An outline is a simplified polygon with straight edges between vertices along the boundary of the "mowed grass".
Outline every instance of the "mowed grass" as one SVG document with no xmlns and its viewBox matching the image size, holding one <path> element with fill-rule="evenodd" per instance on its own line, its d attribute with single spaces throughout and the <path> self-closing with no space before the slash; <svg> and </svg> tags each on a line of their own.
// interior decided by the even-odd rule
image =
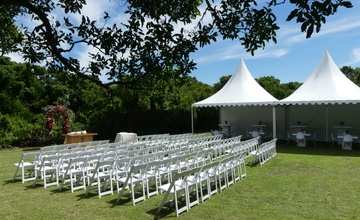
<svg viewBox="0 0 360 220">
<path fill-rule="evenodd" d="M 295 147 L 287 147 L 281 146 L 277 157 L 263 166 L 248 167 L 246 179 L 233 185 L 225 191 L 212 197 L 208 201 L 193 208 L 187 213 L 182 214 L 178 219 L 224 219 L 228 220 L 235 219 L 322 219 L 360 219 L 360 151 L 350 152 L 342 152 L 329 147 L 300 149 Z M 163 196 L 153 197 L 133 207 L 130 201 L 120 204 L 116 204 L 116 194 L 99 199 L 96 195 L 86 197 L 83 192 L 72 193 L 68 191 L 59 192 L 55 187 L 45 190 L 40 186 L 33 188 L 30 183 L 12 182 L 8 180 L 12 178 L 15 168 L 13 163 L 18 161 L 22 149 L 0 150 L 0 219 L 137 219 L 154 219 L 153 213 Z M 176 214 L 173 212 L 163 217 L 165 219 L 176 219 Z"/>
</svg>

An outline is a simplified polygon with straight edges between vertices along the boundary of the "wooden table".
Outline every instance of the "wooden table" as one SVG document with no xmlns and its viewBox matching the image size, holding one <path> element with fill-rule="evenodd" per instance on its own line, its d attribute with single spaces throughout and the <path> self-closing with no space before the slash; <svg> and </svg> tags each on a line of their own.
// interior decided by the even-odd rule
<svg viewBox="0 0 360 220">
<path fill-rule="evenodd" d="M 84 134 L 66 134 L 65 137 L 64 144 L 79 143 L 85 142 L 89 142 L 93 141 L 94 136 L 98 135 L 96 134 L 98 133 L 88 133 Z"/>
</svg>

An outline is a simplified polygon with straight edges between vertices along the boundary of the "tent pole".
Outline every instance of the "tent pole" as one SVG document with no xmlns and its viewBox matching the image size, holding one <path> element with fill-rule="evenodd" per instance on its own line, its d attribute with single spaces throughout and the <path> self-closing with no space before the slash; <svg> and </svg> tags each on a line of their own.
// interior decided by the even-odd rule
<svg viewBox="0 0 360 220">
<path fill-rule="evenodd" d="M 272 115 L 273 113 L 272 117 L 273 115 L 273 137 L 275 140 L 276 136 L 276 108 L 274 105 L 272 109 Z"/>
<path fill-rule="evenodd" d="M 329 142 L 329 109 L 327 104 L 326 109 L 326 142 Z"/>
<path fill-rule="evenodd" d="M 192 135 L 194 132 L 194 119 L 193 110 L 193 106 L 191 106 L 191 127 Z"/>
<path fill-rule="evenodd" d="M 284 120 L 285 136 L 286 140 L 289 140 L 288 134 L 289 130 L 288 121 L 288 112 L 289 106 L 287 105 L 285 105 L 284 110 L 284 115 L 285 119 Z"/>
</svg>

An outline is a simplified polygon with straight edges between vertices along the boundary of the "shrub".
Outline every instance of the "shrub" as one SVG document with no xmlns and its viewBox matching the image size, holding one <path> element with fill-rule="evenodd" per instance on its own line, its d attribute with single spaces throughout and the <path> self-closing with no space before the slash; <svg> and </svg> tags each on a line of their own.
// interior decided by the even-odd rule
<svg viewBox="0 0 360 220">
<path fill-rule="evenodd" d="M 47 142 L 46 134 L 44 129 L 42 115 L 34 115 L 33 119 L 30 121 L 18 115 L 14 115 L 2 114 L 0 112 L 0 147 L 7 147 L 16 145 L 17 146 L 32 146 L 37 145 L 41 143 Z"/>
</svg>

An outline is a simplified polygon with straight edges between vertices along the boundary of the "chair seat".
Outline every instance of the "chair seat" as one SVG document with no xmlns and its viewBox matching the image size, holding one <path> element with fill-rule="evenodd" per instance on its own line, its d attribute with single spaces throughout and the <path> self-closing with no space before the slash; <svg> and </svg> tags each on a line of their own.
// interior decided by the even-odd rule
<svg viewBox="0 0 360 220">
<path fill-rule="evenodd" d="M 207 172 L 201 172 L 199 175 L 201 181 L 208 179 L 209 175 Z"/>
<path fill-rule="evenodd" d="M 30 162 L 24 162 L 22 163 L 15 163 L 13 164 L 17 167 L 25 167 L 23 168 L 27 167 L 31 167 L 35 165 L 34 164 Z"/>
<path fill-rule="evenodd" d="M 56 167 L 50 166 L 44 166 L 40 168 L 40 171 L 45 171 L 43 170 L 47 171 L 52 170 L 56 170 Z"/>
<path fill-rule="evenodd" d="M 156 171 L 154 170 L 149 170 L 151 171 L 147 171 L 145 175 L 147 177 L 152 177 L 156 175 Z"/>
<path fill-rule="evenodd" d="M 174 185 L 175 185 L 176 190 L 179 191 L 177 190 L 181 190 L 185 189 L 186 185 L 186 183 L 182 180 L 177 180 Z M 166 183 L 168 184 L 161 185 L 159 188 L 159 190 L 164 192 L 168 191 L 169 187 L 170 187 L 170 183 Z M 174 190 L 174 186 L 170 191 L 170 193 L 174 193 L 175 192 Z"/>
<path fill-rule="evenodd" d="M 192 176 L 188 176 L 186 179 L 188 185 L 192 185 L 197 183 L 198 182 L 198 178 L 196 176 L 190 175 Z"/>
<path fill-rule="evenodd" d="M 84 171 L 81 169 L 70 169 L 70 173 L 74 174 L 78 173 L 82 173 Z"/>
<path fill-rule="evenodd" d="M 128 181 L 129 185 L 132 180 L 133 183 L 137 183 L 142 181 L 142 179 L 140 178 L 133 177 L 130 179 L 129 177 L 129 183 Z M 125 183 L 127 179 L 127 177 L 120 177 L 122 178 L 118 178 L 117 181 L 121 183 Z"/>
<path fill-rule="evenodd" d="M 213 168 L 210 168 L 208 171 L 209 176 L 213 177 L 214 176 L 217 174 L 217 170 Z"/>
<path fill-rule="evenodd" d="M 162 167 L 158 169 L 160 174 L 164 174 L 169 173 L 169 169 L 166 167 Z"/>
<path fill-rule="evenodd" d="M 91 177 L 95 176 L 93 177 L 97 178 L 99 177 L 100 178 L 108 176 L 110 176 L 110 172 L 109 171 L 105 171 L 103 172 L 95 173 L 95 175 L 94 175 L 91 173 L 90 173 L 86 176 Z"/>
</svg>

